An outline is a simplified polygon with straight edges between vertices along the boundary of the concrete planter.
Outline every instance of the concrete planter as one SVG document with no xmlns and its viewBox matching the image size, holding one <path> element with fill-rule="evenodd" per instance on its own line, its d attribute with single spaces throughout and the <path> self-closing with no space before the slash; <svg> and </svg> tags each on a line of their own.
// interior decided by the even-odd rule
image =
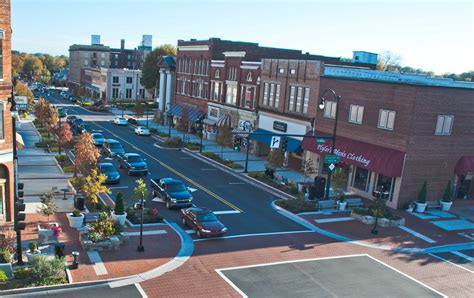
<svg viewBox="0 0 474 298">
<path fill-rule="evenodd" d="M 49 228 L 43 228 L 42 225 L 37 225 L 38 231 L 38 241 L 40 244 L 45 243 L 54 242 L 58 239 L 57 238 L 54 234 L 54 230 L 51 229 L 51 227 L 55 226 L 59 226 L 58 223 L 48 223 Z"/>
<path fill-rule="evenodd" d="M 341 211 L 346 210 L 347 202 L 348 201 L 342 201 L 344 202 L 337 201 L 337 205 L 338 209 L 339 210 Z"/>
<path fill-rule="evenodd" d="M 80 234 L 80 241 L 83 248 L 87 251 L 106 251 L 115 250 L 115 251 L 120 249 L 121 244 L 128 242 L 129 238 L 128 236 L 123 235 L 111 236 L 110 239 L 105 240 L 101 241 L 95 242 L 88 240 L 88 232 Z"/>
<path fill-rule="evenodd" d="M 118 222 L 119 224 L 123 226 L 125 225 L 125 222 L 127 215 L 126 211 L 124 214 L 120 215 L 115 214 L 115 212 L 112 212 L 111 215 L 112 219 L 114 222 Z"/>
<path fill-rule="evenodd" d="M 392 227 L 403 226 L 405 222 L 405 221 L 404 217 L 398 220 L 391 220 L 387 218 L 379 218 L 377 222 L 377 226 L 382 227 Z M 368 225 L 376 223 L 375 222 L 375 217 L 368 215 L 362 215 L 351 212 L 351 217 L 358 221 Z"/>
<path fill-rule="evenodd" d="M 415 211 L 421 213 L 425 212 L 427 204 L 428 203 L 422 203 L 416 202 L 415 205 L 416 203 L 416 207 Z"/>
<path fill-rule="evenodd" d="M 441 206 L 441 210 L 444 211 L 449 211 L 453 203 L 454 202 L 446 202 L 440 201 Z"/>
<path fill-rule="evenodd" d="M 82 212 L 80 217 L 76 217 L 72 216 L 72 213 L 68 213 L 67 216 L 69 223 L 70 227 L 78 229 L 82 227 L 84 219 L 84 214 L 82 214 Z"/>
<path fill-rule="evenodd" d="M 38 250 L 34 252 L 29 251 L 31 250 L 27 250 L 25 254 L 26 254 L 28 262 L 28 263 L 32 264 L 35 258 L 36 258 L 41 255 L 41 251 L 39 250 Z"/>
<path fill-rule="evenodd" d="M 353 212 L 351 212 L 351 217 L 352 217 L 356 220 L 365 224 L 373 224 L 375 223 L 375 219 L 374 217 L 369 215 L 365 215 L 357 214 Z"/>
</svg>

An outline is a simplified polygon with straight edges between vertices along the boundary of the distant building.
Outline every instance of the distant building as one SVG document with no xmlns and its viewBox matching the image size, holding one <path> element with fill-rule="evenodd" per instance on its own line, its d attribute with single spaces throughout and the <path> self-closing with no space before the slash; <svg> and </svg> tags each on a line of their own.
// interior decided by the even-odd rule
<svg viewBox="0 0 474 298">
<path fill-rule="evenodd" d="M 163 56 L 158 63 L 158 66 L 160 75 L 159 86 L 158 90 L 159 94 L 158 101 L 158 111 L 162 113 L 169 111 L 174 104 L 175 89 L 174 88 L 175 75 L 176 65 L 176 57 L 172 56 Z"/>
<path fill-rule="evenodd" d="M 120 69 L 110 68 L 106 70 L 106 74 L 104 76 L 106 79 L 106 100 L 140 100 L 147 99 L 151 98 L 151 96 L 142 84 L 142 71 L 140 70 Z"/>
</svg>

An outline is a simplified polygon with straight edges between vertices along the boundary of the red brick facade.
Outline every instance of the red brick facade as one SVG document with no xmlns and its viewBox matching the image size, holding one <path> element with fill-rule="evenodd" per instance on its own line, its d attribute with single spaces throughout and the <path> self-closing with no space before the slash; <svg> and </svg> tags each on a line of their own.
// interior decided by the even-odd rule
<svg viewBox="0 0 474 298">
<path fill-rule="evenodd" d="M 12 119 L 8 102 L 11 95 L 12 78 L 11 75 L 11 40 L 12 32 L 11 27 L 10 4 L 10 0 L 0 0 L 0 29 L 3 33 L 3 39 L 1 40 L 2 58 L 2 77 L 0 81 L 0 102 L 3 106 L 3 120 L 4 140 L 0 139 L 0 194 L 1 204 L 0 221 L 12 221 L 13 217 L 13 174 L 13 163 L 12 146 L 13 142 L 12 135 Z"/>
</svg>

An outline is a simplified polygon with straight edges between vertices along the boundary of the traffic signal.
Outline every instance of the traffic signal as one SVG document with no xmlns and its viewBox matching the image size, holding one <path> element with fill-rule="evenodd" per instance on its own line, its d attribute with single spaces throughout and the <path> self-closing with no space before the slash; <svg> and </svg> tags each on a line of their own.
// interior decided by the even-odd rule
<svg viewBox="0 0 474 298">
<path fill-rule="evenodd" d="M 22 199 L 18 199 L 15 204 L 15 222 L 14 220 L 15 226 L 15 230 L 24 230 L 26 225 L 24 221 L 26 216 L 25 212 L 24 214 L 25 209 L 25 205 L 23 200 Z"/>
<path fill-rule="evenodd" d="M 236 151 L 240 149 L 241 142 L 240 138 L 234 138 L 233 143 L 233 150 L 237 150 Z"/>
<path fill-rule="evenodd" d="M 288 139 L 286 137 L 282 137 L 281 144 L 281 150 L 282 152 L 286 152 L 287 150 L 288 143 Z"/>
<path fill-rule="evenodd" d="M 24 187 L 24 183 L 19 183 L 17 184 L 18 186 L 18 198 L 22 198 L 24 195 L 24 190 L 23 192 Z"/>
</svg>

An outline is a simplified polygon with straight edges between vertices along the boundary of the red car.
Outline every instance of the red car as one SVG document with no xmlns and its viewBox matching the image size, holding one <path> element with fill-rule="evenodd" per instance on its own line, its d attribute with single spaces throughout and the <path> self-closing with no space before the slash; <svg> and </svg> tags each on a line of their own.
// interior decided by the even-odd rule
<svg viewBox="0 0 474 298">
<path fill-rule="evenodd" d="M 227 228 L 220 222 L 216 216 L 211 210 L 204 208 L 194 207 L 181 209 L 182 222 L 184 225 L 192 228 L 196 230 L 198 238 L 206 237 L 223 236 L 227 232 Z"/>
</svg>

